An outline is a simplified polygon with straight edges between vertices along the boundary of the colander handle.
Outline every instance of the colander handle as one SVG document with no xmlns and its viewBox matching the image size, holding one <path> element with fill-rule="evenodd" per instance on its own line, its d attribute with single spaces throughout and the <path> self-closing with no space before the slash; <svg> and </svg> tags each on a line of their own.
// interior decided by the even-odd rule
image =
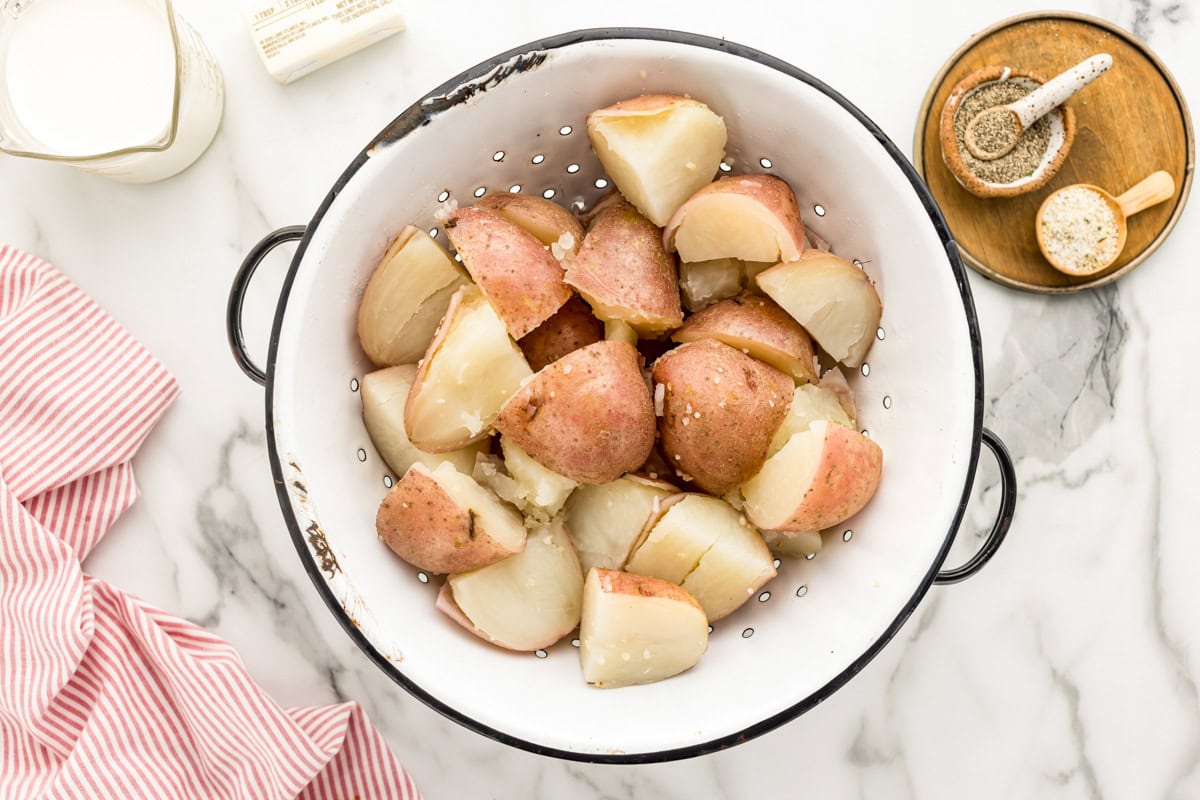
<svg viewBox="0 0 1200 800">
<path fill-rule="evenodd" d="M 998 515 L 988 536 L 983 545 L 973 557 L 960 566 L 939 572 L 933 581 L 938 584 L 952 584 L 966 579 L 977 573 L 993 556 L 1003 541 L 1013 520 L 1017 490 L 1017 479 L 1014 466 L 1009 452 L 998 436 L 985 427 L 982 431 L 982 441 L 992 453 L 999 465 L 1001 478 L 1001 499 Z"/>
<path fill-rule="evenodd" d="M 266 236 L 252 248 L 240 266 L 234 278 L 228 299 L 226 321 L 228 342 L 234 358 L 241 370 L 259 385 L 266 385 L 266 373 L 251 358 L 246 348 L 242 325 L 242 312 L 246 291 L 257 268 L 269 253 L 281 244 L 302 239 L 306 230 L 305 226 L 288 226 L 276 230 Z"/>
</svg>

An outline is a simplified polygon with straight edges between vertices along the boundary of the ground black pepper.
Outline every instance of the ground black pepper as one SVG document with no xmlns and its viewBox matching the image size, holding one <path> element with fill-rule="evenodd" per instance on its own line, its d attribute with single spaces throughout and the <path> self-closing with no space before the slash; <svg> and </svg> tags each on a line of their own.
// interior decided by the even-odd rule
<svg viewBox="0 0 1200 800">
<path fill-rule="evenodd" d="M 1012 81 L 997 81 L 983 86 L 968 95 L 961 104 L 955 116 L 955 135 L 961 157 L 968 170 L 985 182 L 995 184 L 1008 184 L 1030 176 L 1040 164 L 1048 149 L 1051 130 L 1049 116 L 1042 117 L 1022 133 L 1012 151 L 998 159 L 986 161 L 975 158 L 966 148 L 964 137 L 967 124 L 978 114 L 994 106 L 1009 104 L 1032 91 Z"/>
</svg>

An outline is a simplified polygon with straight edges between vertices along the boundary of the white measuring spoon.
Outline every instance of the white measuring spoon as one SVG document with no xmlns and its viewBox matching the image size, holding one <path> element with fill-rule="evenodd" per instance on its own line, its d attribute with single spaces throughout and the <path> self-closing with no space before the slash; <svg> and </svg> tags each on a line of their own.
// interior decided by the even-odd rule
<svg viewBox="0 0 1200 800">
<path fill-rule="evenodd" d="M 964 132 L 964 140 L 967 150 L 976 158 L 987 161 L 998 159 L 1012 150 L 1022 133 L 1048 112 L 1060 105 L 1111 67 L 1113 60 L 1110 54 L 1097 54 L 1072 67 L 1023 97 L 1007 105 L 991 107 L 982 111 L 969 121 Z M 998 128 L 1003 138 L 998 142 L 981 142 L 979 138 L 990 139 L 979 126 L 990 124 Z"/>
</svg>

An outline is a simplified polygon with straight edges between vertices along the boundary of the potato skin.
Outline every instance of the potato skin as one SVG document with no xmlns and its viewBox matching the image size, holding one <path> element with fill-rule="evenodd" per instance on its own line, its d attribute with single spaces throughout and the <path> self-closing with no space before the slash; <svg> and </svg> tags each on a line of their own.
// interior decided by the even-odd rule
<svg viewBox="0 0 1200 800">
<path fill-rule="evenodd" d="M 475 514 L 457 505 L 447 492 L 425 471 L 414 465 L 385 496 L 377 512 L 376 525 L 378 536 L 396 555 L 419 569 L 438 574 L 463 572 L 492 564 L 514 554 L 490 536 L 479 524 Z"/>
<path fill-rule="evenodd" d="M 605 483 L 641 466 L 649 455 L 655 440 L 655 418 L 651 394 L 640 369 L 641 359 L 636 349 L 622 341 L 601 341 L 575 351 L 541 370 L 505 404 L 494 424 L 498 430 L 540 464 L 579 483 Z"/>
<path fill-rule="evenodd" d="M 675 341 L 686 342 L 708 337 L 715 338 L 733 346 L 737 340 L 757 343 L 777 352 L 769 358 L 752 350 L 751 354 L 790 374 L 799 384 L 817 380 L 813 365 L 813 345 L 809 334 L 789 314 L 769 298 L 744 293 L 735 297 L 719 302 L 692 315 L 673 336 Z"/>
<path fill-rule="evenodd" d="M 666 599 L 684 603 L 704 612 L 698 601 L 690 593 L 673 583 L 653 577 L 602 568 L 593 568 L 601 592 L 606 594 L 631 595 Z"/>
<path fill-rule="evenodd" d="M 589 307 L 578 296 L 574 296 L 552 316 L 524 337 L 518 343 L 529 365 L 535 372 L 576 350 L 602 340 L 604 336 L 604 324 L 593 315 Z"/>
<path fill-rule="evenodd" d="M 659 333 L 677 327 L 683 322 L 675 259 L 663 249 L 659 229 L 627 202 L 617 202 L 605 209 L 594 220 L 575 259 L 566 271 L 566 283 L 575 288 L 585 297 L 602 319 L 621 319 L 643 334 Z"/>
<path fill-rule="evenodd" d="M 720 496 L 754 476 L 765 460 L 772 437 L 785 417 L 795 387 L 790 376 L 714 339 L 702 339 L 673 349 L 655 361 L 652 373 L 654 383 L 664 385 L 663 417 L 660 423 L 662 443 L 668 461 L 707 493 Z"/>
<path fill-rule="evenodd" d="M 556 312 L 572 295 L 564 284 L 561 266 L 540 241 L 515 223 L 496 213 L 478 208 L 461 208 L 443 224 L 451 243 L 461 257 L 465 268 L 496 309 L 514 339 L 520 339 Z"/>
<path fill-rule="evenodd" d="M 570 233 L 575 243 L 569 250 L 576 251 L 582 243 L 585 233 L 583 226 L 568 210 L 557 204 L 541 197 L 504 192 L 488 193 L 476 203 L 475 207 L 497 213 L 520 226 L 547 246 L 559 241 L 562 235 Z"/>
</svg>

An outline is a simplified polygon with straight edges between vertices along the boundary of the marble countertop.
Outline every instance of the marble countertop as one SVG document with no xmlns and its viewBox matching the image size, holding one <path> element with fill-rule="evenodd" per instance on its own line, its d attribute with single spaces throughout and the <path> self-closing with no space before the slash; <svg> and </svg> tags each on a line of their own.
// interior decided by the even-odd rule
<svg viewBox="0 0 1200 800">
<path fill-rule="evenodd" d="M 53 261 L 153 350 L 179 378 L 183 393 L 135 461 L 142 497 L 89 559 L 87 570 L 228 637 L 256 678 L 285 706 L 353 699 L 362 702 L 429 798 L 744 798 L 749 797 L 1200 798 L 1200 494 L 1194 486 L 1200 417 L 1185 408 L 1200 395 L 1200 374 L 1193 368 L 1200 337 L 1186 296 L 1199 288 L 1200 203 L 1192 202 L 1169 242 L 1147 263 L 1114 286 L 1062 298 L 1012 292 L 971 274 L 984 340 L 987 424 L 1003 436 L 1017 460 L 1021 499 L 1010 537 L 988 568 L 965 584 L 934 588 L 895 640 L 844 688 L 803 717 L 759 739 L 716 755 L 653 767 L 591 766 L 543 758 L 502 746 L 444 719 L 396 686 L 364 658 L 323 606 L 296 557 L 277 506 L 266 455 L 262 389 L 241 375 L 225 347 L 224 306 L 232 275 L 246 250 L 267 231 L 309 219 L 329 187 L 364 142 L 428 88 L 496 52 L 556 31 L 613 24 L 672 27 L 729 38 L 783 57 L 832 84 L 867 112 L 907 151 L 920 98 L 943 59 L 976 29 L 1035 7 L 1024 1 L 899 3 L 881 0 L 777 6 L 764 0 L 717 7 L 610 0 L 600 5 L 518 2 L 480 5 L 478 15 L 429 3 L 407 2 L 408 32 L 293 84 L 279 87 L 262 69 L 234 4 L 179 0 L 175 4 L 200 32 L 226 73 L 227 97 L 223 127 L 209 152 L 190 171 L 158 185 L 129 187 L 53 165 L 0 157 L 0 239 Z M 1200 7 L 1194 0 L 1102 0 L 1065 4 L 1131 29 L 1153 46 L 1179 80 L 1193 108 L 1200 106 Z M 246 316 L 251 348 L 264 353 L 271 311 L 287 257 L 273 256 L 251 289 Z M 952 559 L 965 557 L 994 513 L 986 497 L 976 502 Z M 995 472 L 985 455 L 980 485 L 994 484 Z"/>
</svg>

